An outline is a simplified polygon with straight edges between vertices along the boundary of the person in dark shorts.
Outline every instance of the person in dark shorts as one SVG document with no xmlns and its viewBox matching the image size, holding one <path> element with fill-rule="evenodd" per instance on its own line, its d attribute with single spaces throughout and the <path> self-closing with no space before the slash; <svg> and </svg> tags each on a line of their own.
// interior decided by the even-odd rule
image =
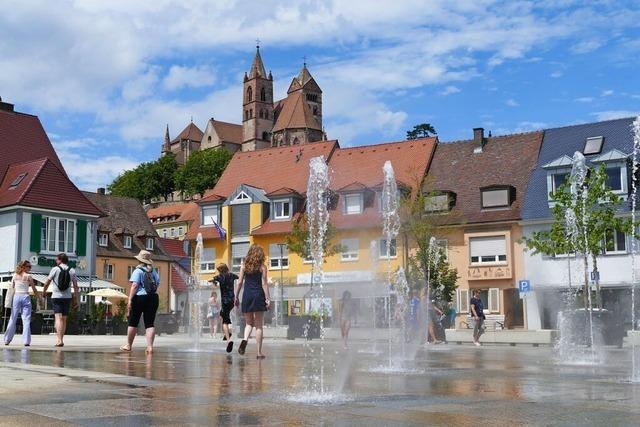
<svg viewBox="0 0 640 427">
<path fill-rule="evenodd" d="M 256 339 L 258 346 L 257 359 L 264 359 L 265 357 L 262 352 L 263 334 L 263 326 L 264 312 L 270 308 L 271 303 L 269 295 L 269 290 L 267 282 L 267 270 L 265 264 L 265 256 L 263 248 L 257 244 L 253 244 L 249 249 L 243 265 L 241 269 L 238 281 L 238 286 L 235 292 L 236 298 L 235 302 L 236 306 L 240 305 L 238 298 L 241 290 L 244 286 L 241 309 L 244 316 L 246 324 L 244 334 L 244 338 L 241 343 L 238 350 L 241 355 L 244 354 L 249 338 L 254 327 L 256 330 Z"/>
<path fill-rule="evenodd" d="M 53 281 L 53 287 L 51 299 L 55 318 L 55 325 L 57 341 L 55 347 L 61 347 L 65 345 L 63 341 L 66 330 L 67 320 L 71 306 L 75 310 L 78 306 L 78 299 L 79 291 L 75 269 L 69 267 L 69 261 L 66 253 L 60 253 L 56 259 L 56 266 L 52 268 L 44 284 L 43 295 L 46 295 L 47 289 Z M 74 293 L 72 295 L 71 288 L 73 286 Z"/>
<path fill-rule="evenodd" d="M 473 337 L 474 345 L 479 346 L 481 345 L 479 341 L 480 337 L 484 331 L 484 327 L 483 326 L 485 318 L 483 304 L 480 298 L 480 293 L 481 293 L 479 289 L 473 289 L 473 296 L 470 301 L 470 308 L 474 323 Z"/>
<path fill-rule="evenodd" d="M 155 335 L 155 330 L 154 323 L 159 304 L 159 298 L 157 290 L 160 284 L 160 279 L 158 273 L 153 267 L 153 262 L 151 259 L 151 253 L 145 250 L 141 250 L 139 254 L 134 258 L 141 263 L 134 270 L 129 280 L 131 287 L 127 308 L 128 320 L 127 343 L 119 348 L 123 351 L 130 352 L 137 332 L 137 328 L 142 316 L 145 327 L 145 334 L 147 346 L 145 352 L 147 354 L 152 354 Z"/>
<path fill-rule="evenodd" d="M 348 349 L 348 338 L 352 322 L 355 318 L 357 313 L 357 307 L 351 295 L 350 291 L 346 290 L 343 293 L 339 309 L 339 315 L 341 331 L 341 335 L 343 340 L 343 345 L 344 349 Z"/>
<path fill-rule="evenodd" d="M 234 290 L 235 282 L 239 277 L 235 274 L 231 272 L 226 264 L 220 263 L 217 267 L 219 274 L 210 281 L 217 282 L 220 288 L 221 300 L 221 307 L 220 316 L 222 319 L 222 328 L 224 336 L 224 340 L 228 341 L 226 350 L 229 354 L 233 349 L 233 331 L 232 333 L 230 313 L 233 308 L 234 308 L 235 298 Z"/>
</svg>

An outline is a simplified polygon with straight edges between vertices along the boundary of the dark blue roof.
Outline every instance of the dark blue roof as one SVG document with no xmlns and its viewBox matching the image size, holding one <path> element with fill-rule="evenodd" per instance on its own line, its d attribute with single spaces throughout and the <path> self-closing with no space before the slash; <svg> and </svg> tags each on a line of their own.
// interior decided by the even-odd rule
<svg viewBox="0 0 640 427">
<path fill-rule="evenodd" d="M 555 128 L 545 130 L 537 166 L 530 178 L 523 211 L 523 220 L 543 219 L 552 217 L 548 204 L 547 171 L 543 166 L 565 155 L 572 157 L 576 151 L 583 152 L 587 137 L 604 136 L 604 141 L 600 154 L 584 156 L 589 160 L 612 150 L 616 149 L 626 154 L 631 154 L 633 149 L 633 140 L 632 125 L 634 118 L 619 119 L 593 123 Z M 630 209 L 625 205 L 625 211 Z"/>
</svg>

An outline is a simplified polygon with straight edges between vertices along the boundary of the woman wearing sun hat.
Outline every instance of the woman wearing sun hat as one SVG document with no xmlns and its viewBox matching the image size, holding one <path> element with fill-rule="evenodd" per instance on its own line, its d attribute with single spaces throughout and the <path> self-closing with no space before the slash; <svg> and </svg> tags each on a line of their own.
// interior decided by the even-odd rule
<svg viewBox="0 0 640 427">
<path fill-rule="evenodd" d="M 139 254 L 134 258 L 141 263 L 134 270 L 129 280 L 131 284 L 131 288 L 127 305 L 128 323 L 127 343 L 119 348 L 124 351 L 130 352 L 137 332 L 137 328 L 142 316 L 144 321 L 147 346 L 145 352 L 150 355 L 153 351 L 153 347 L 155 336 L 155 330 L 154 323 L 159 304 L 159 298 L 157 293 L 157 289 L 160 283 L 160 279 L 157 272 L 153 267 L 153 262 L 151 259 L 151 253 L 145 250 L 141 250 Z"/>
</svg>

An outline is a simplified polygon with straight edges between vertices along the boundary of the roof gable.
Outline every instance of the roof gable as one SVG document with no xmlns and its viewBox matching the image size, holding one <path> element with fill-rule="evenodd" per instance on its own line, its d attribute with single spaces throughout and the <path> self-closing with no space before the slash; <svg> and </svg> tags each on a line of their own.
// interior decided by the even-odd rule
<svg viewBox="0 0 640 427">
<path fill-rule="evenodd" d="M 625 160 L 630 156 L 617 149 L 613 149 L 594 158 L 590 160 L 595 163 L 598 162 L 602 162 L 623 161 Z"/>
<path fill-rule="evenodd" d="M 238 144 L 242 144 L 242 125 L 224 122 L 211 119 L 210 122 L 213 128 L 219 139 L 223 142 Z"/>
<path fill-rule="evenodd" d="M 317 119 L 314 115 L 306 101 L 303 93 L 298 91 L 288 95 L 285 99 L 281 110 L 272 131 L 275 132 L 287 129 L 308 129 L 323 130 Z"/>
<path fill-rule="evenodd" d="M 187 140 L 201 142 L 204 134 L 193 122 L 190 122 L 182 131 L 178 136 L 171 141 L 171 144 L 174 144 L 184 140 Z"/>
<path fill-rule="evenodd" d="M 265 192 L 263 189 L 244 184 L 242 184 L 229 196 L 224 204 L 227 205 L 232 204 L 237 201 L 243 199 L 247 199 L 250 203 L 263 202 L 267 203 L 271 201 L 266 197 Z"/>
<path fill-rule="evenodd" d="M 573 163 L 573 162 L 572 158 L 567 155 L 563 155 L 563 156 L 548 163 L 542 166 L 543 168 L 548 169 L 553 169 L 565 167 L 571 167 Z"/>
</svg>

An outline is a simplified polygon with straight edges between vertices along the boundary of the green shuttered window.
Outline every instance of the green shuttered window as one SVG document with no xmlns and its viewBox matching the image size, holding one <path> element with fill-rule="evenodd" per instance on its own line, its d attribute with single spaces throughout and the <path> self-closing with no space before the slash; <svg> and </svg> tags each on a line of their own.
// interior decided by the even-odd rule
<svg viewBox="0 0 640 427">
<path fill-rule="evenodd" d="M 76 253 L 79 256 L 86 256 L 87 242 L 87 220 L 78 220 L 77 223 L 78 230 L 77 230 Z"/>
<path fill-rule="evenodd" d="M 32 252 L 39 253 L 41 250 L 41 236 L 42 218 L 42 214 L 31 214 L 31 223 L 30 246 L 30 251 Z"/>
</svg>

